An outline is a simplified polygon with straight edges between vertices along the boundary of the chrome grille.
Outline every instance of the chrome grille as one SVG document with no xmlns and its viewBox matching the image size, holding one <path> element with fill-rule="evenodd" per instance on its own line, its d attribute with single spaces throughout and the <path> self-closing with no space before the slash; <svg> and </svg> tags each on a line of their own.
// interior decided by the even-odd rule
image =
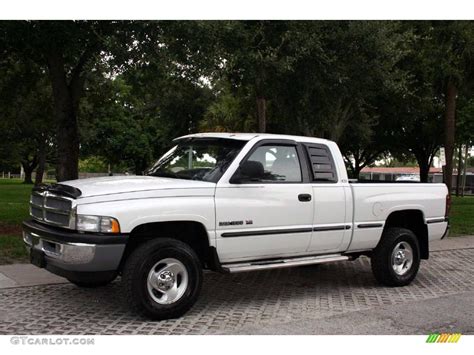
<svg viewBox="0 0 474 355">
<path fill-rule="evenodd" d="M 71 202 L 68 200 L 66 200 L 54 197 L 47 197 L 45 201 L 45 207 L 61 211 L 65 211 L 69 214 L 71 207 Z"/>
<path fill-rule="evenodd" d="M 63 227 L 69 228 L 71 224 L 71 219 L 72 203 L 70 199 L 52 194 L 46 191 L 44 192 L 35 192 L 31 195 L 30 202 L 30 215 L 35 219 L 42 221 L 46 223 Z"/>
<path fill-rule="evenodd" d="M 36 194 L 33 194 L 31 197 L 31 203 L 34 205 L 40 206 L 44 203 L 43 202 L 44 197 Z"/>
</svg>

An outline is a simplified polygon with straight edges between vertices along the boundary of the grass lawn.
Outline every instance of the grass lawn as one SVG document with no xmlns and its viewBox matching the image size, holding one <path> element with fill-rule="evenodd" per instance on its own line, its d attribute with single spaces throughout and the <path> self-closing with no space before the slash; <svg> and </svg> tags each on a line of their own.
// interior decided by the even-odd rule
<svg viewBox="0 0 474 355">
<path fill-rule="evenodd" d="M 29 212 L 28 206 L 32 185 L 27 185 L 16 179 L 0 179 L 0 264 L 16 262 L 25 262 L 27 255 L 22 241 L 20 224 L 24 220 L 28 218 Z M 474 196 L 466 197 L 462 198 L 453 196 L 451 214 L 451 236 L 471 234 L 474 235 Z"/>
<path fill-rule="evenodd" d="M 0 224 L 19 225 L 24 219 L 28 217 L 29 211 L 28 203 L 33 185 L 23 184 L 22 185 L 21 180 L 15 179 L 0 179 Z"/>
<path fill-rule="evenodd" d="M 19 235 L 0 235 L 0 265 L 5 264 L 15 263 L 22 262 L 28 262 L 28 254 L 22 239 Z"/>
<path fill-rule="evenodd" d="M 13 179 L 9 180 L 5 179 L 0 179 L 0 264 L 5 264 L 17 262 L 27 262 L 27 253 L 21 237 L 21 230 L 20 225 L 23 220 L 27 218 L 29 213 L 28 208 L 29 197 L 32 189 L 32 185 L 22 184 L 21 180 Z"/>
<path fill-rule="evenodd" d="M 451 227 L 450 234 L 451 236 L 460 235 L 474 235 L 474 196 L 457 197 L 453 196 L 450 217 Z"/>
</svg>

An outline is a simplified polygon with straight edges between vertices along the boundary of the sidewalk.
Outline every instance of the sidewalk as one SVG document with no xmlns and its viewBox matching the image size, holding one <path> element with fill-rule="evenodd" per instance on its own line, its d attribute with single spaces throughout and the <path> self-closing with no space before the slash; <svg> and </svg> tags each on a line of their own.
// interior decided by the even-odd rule
<svg viewBox="0 0 474 355">
<path fill-rule="evenodd" d="M 11 264 L 9 265 L 0 265 L 0 289 L 9 288 L 50 284 L 64 283 L 68 282 L 66 279 L 55 275 L 45 270 L 29 264 Z"/>
<path fill-rule="evenodd" d="M 434 241 L 430 243 L 430 252 L 449 250 L 461 249 L 470 248 L 474 248 L 474 235 L 465 235 L 467 236 L 462 236 L 447 238 L 448 239 Z"/>
<path fill-rule="evenodd" d="M 0 265 L 0 289 L 51 284 L 67 283 L 68 281 L 61 277 L 55 275 L 43 269 L 38 268 L 30 264 L 12 264 L 10 265 Z M 474 236 L 460 236 L 432 242 L 430 246 L 430 251 L 433 252 L 446 250 L 450 250 L 470 248 L 474 248 Z"/>
</svg>

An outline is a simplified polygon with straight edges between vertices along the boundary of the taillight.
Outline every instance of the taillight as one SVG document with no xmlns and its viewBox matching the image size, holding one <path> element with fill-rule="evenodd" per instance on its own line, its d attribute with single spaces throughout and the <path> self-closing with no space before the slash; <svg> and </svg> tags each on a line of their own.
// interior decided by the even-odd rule
<svg viewBox="0 0 474 355">
<path fill-rule="evenodd" d="M 445 217 L 448 217 L 449 215 L 451 204 L 451 197 L 449 193 L 446 196 L 445 214 Z"/>
</svg>

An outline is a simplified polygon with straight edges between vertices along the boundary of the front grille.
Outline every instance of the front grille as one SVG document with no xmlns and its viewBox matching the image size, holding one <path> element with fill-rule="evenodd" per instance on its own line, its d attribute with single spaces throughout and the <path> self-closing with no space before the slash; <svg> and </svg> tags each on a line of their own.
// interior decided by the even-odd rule
<svg viewBox="0 0 474 355">
<path fill-rule="evenodd" d="M 61 211 L 65 211 L 69 212 L 71 208 L 71 202 L 68 200 L 66 200 L 54 197 L 46 197 L 45 207 L 58 210 Z"/>
<path fill-rule="evenodd" d="M 30 201 L 30 214 L 34 219 L 42 221 L 49 224 L 69 228 L 71 223 L 71 219 L 72 203 L 70 199 L 55 195 L 45 191 L 43 192 L 33 192 Z"/>
</svg>

